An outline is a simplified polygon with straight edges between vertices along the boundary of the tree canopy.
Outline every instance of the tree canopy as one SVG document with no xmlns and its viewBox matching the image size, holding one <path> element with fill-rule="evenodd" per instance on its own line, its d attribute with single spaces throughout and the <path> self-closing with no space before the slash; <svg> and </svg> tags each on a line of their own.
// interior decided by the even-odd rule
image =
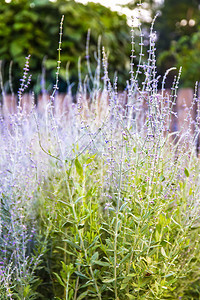
<svg viewBox="0 0 200 300">
<path fill-rule="evenodd" d="M 3 74 L 5 90 L 10 91 L 8 76 L 10 62 L 13 61 L 12 73 L 13 85 L 16 92 L 19 87 L 26 55 L 31 55 L 30 66 L 30 71 L 32 75 L 32 82 L 35 92 L 39 93 L 41 88 L 42 73 L 46 70 L 46 90 L 51 89 L 54 83 L 57 61 L 57 52 L 59 36 L 59 22 L 63 13 L 65 17 L 62 42 L 60 82 L 60 91 L 66 91 L 66 65 L 69 65 L 69 81 L 78 87 L 78 59 L 81 64 L 82 79 L 88 72 L 87 67 L 86 56 L 90 56 L 92 74 L 94 74 L 97 66 L 97 57 L 102 55 L 102 46 L 104 46 L 108 56 L 110 77 L 113 81 L 116 70 L 118 74 L 118 85 L 120 89 L 124 88 L 129 77 L 129 59 L 131 51 L 130 39 L 130 29 L 125 15 L 120 15 L 101 5 L 91 2 L 86 5 L 70 0 L 58 0 L 54 3 L 47 0 L 13 0 L 7 4 L 5 0 L 1 0 L 0 11 L 0 58 L 3 62 Z M 167 0 L 160 2 L 153 0 L 133 0 L 127 5 L 131 9 L 138 8 L 138 4 L 143 3 L 141 9 L 150 11 L 151 19 L 158 10 L 160 14 L 154 26 L 157 33 L 157 45 L 158 73 L 164 76 L 165 70 L 173 66 L 183 67 L 182 76 L 182 86 L 194 86 L 195 80 L 200 80 L 199 45 L 200 26 L 199 5 L 198 0 Z M 88 29 L 91 29 L 89 53 L 86 53 L 86 48 Z M 151 23 L 145 22 L 141 25 L 147 33 Z M 168 85 L 170 86 L 175 73 L 171 73 L 168 77 Z M 101 46 L 97 46 L 101 35 Z M 103 78 L 103 69 L 100 74 Z M 141 50 L 136 48 L 136 53 Z M 140 47 L 136 41 L 136 47 Z"/>
<path fill-rule="evenodd" d="M 126 16 L 118 14 L 99 4 L 95 4 L 91 2 L 86 5 L 78 3 L 73 0 L 58 0 L 53 3 L 48 0 L 12 0 L 9 4 L 1 0 L 0 13 L 0 60 L 4 60 L 4 81 L 8 82 L 8 72 L 10 60 L 14 62 L 12 73 L 14 87 L 16 90 L 19 85 L 19 80 L 22 76 L 25 57 L 29 54 L 31 55 L 30 66 L 30 71 L 32 74 L 32 84 L 36 86 L 36 91 L 39 92 L 41 76 L 42 65 L 45 65 L 47 83 L 52 86 L 57 63 L 57 52 L 59 36 L 59 24 L 62 14 L 65 14 L 61 59 L 62 59 L 61 80 L 61 92 L 66 89 L 66 76 L 65 69 L 68 62 L 70 82 L 78 83 L 78 58 L 82 59 L 81 70 L 86 75 L 87 64 L 85 63 L 87 34 L 89 28 L 91 29 L 90 40 L 90 49 L 91 69 L 94 73 L 97 63 L 98 39 L 101 35 L 101 40 L 100 53 L 103 45 L 109 54 L 109 66 L 111 78 L 113 78 L 116 70 L 119 74 L 119 85 L 122 89 L 126 82 L 129 69 L 130 43 L 130 29 L 127 24 Z M 8 84 L 6 86 L 9 91 Z M 103 70 L 101 75 L 103 77 Z"/>
</svg>

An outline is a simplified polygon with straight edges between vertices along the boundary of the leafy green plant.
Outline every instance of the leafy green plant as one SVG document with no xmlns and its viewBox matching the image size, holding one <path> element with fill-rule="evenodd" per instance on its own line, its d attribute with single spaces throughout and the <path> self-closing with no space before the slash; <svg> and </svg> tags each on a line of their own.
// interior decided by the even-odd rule
<svg viewBox="0 0 200 300">
<path fill-rule="evenodd" d="M 200 230 L 194 226 L 195 217 L 187 218 L 187 208 L 185 204 L 187 197 L 187 181 L 190 175 L 187 169 L 183 170 L 184 181 L 180 180 L 180 189 L 174 177 L 175 185 L 171 182 L 174 174 L 166 172 L 166 162 L 164 158 L 159 169 L 159 173 L 154 175 L 152 184 L 143 177 L 145 173 L 147 178 L 151 160 L 147 158 L 147 163 L 138 169 L 133 164 L 132 171 L 136 176 L 131 175 L 121 183 L 120 192 L 124 200 L 120 200 L 119 208 L 117 208 L 117 190 L 112 193 L 116 200 L 108 206 L 105 202 L 101 202 L 101 189 L 97 185 L 91 194 L 91 184 L 100 175 L 98 166 L 88 173 L 81 166 L 86 159 L 82 157 L 81 162 L 76 162 L 70 172 L 70 189 L 74 191 L 73 196 L 77 220 L 75 221 L 72 212 L 73 211 L 62 180 L 58 182 L 53 180 L 52 188 L 55 199 L 59 199 L 55 208 L 59 217 L 59 228 L 63 241 L 63 246 L 57 248 L 62 251 L 65 258 L 62 267 L 66 262 L 65 273 L 61 272 L 61 276 L 57 273 L 56 278 L 67 291 L 71 277 L 71 285 L 74 289 L 75 280 L 79 282 L 76 286 L 79 297 L 91 297 L 95 292 L 95 284 L 89 270 L 92 266 L 102 299 L 153 299 L 165 299 L 178 297 L 183 286 L 187 286 L 187 276 L 195 276 L 195 267 L 199 260 L 196 239 Z M 73 270 L 67 282 L 65 276 L 71 261 L 70 270 Z M 95 164 L 98 164 L 98 157 L 95 157 Z M 188 270 L 188 265 L 194 266 Z M 88 181 L 83 183 L 83 178 Z M 184 194 L 184 199 L 180 197 Z M 84 246 L 81 245 L 84 240 Z"/>
<path fill-rule="evenodd" d="M 134 72 L 134 36 L 133 29 L 131 36 L 132 42 L 130 76 L 127 86 L 127 101 L 124 103 L 117 92 L 117 81 L 113 84 L 109 77 L 108 60 L 105 49 L 102 49 L 104 73 L 103 83 L 104 89 L 100 95 L 95 82 L 92 89 L 80 80 L 79 93 L 76 103 L 71 103 L 67 116 L 55 116 L 53 106 L 58 86 L 63 17 L 60 26 L 56 82 L 43 116 L 37 113 L 37 109 L 34 105 L 28 115 L 22 110 L 18 109 L 16 114 L 9 116 L 12 121 L 2 120 L 1 135 L 0 179 L 1 187 L 1 240 L 0 289 L 3 297 L 9 299 L 114 299 L 118 300 L 139 299 L 191 299 L 189 295 L 198 294 L 197 283 L 199 279 L 199 175 L 200 165 L 196 153 L 196 143 L 199 133 L 199 118 L 195 124 L 196 131 L 191 135 L 192 118 L 190 109 L 186 117 L 186 122 L 190 122 L 186 133 L 170 131 L 180 74 L 175 78 L 169 98 L 165 97 L 165 82 L 169 69 L 161 81 L 162 93 L 158 93 L 158 79 L 156 74 L 155 37 L 152 24 L 150 32 L 150 45 L 147 62 L 143 61 L 142 46 L 136 72 Z M 18 100 L 23 100 L 23 80 Z M 199 106 L 196 90 L 193 103 Z M 88 77 L 92 74 L 88 61 Z M 144 77 L 142 87 L 140 83 L 140 75 Z M 143 44 L 143 35 L 141 35 L 141 47 Z M 190 291 L 192 285 L 195 290 Z"/>
</svg>

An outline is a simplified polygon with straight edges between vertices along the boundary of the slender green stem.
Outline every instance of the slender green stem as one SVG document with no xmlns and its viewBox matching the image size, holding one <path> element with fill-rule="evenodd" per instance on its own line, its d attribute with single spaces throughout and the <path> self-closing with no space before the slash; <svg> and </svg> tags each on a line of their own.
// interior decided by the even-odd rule
<svg viewBox="0 0 200 300">
<path fill-rule="evenodd" d="M 124 153 L 123 136 L 122 137 L 122 142 L 121 155 L 119 169 L 119 174 L 118 189 L 118 193 L 116 211 L 116 219 L 115 228 L 114 245 L 114 276 L 115 282 L 114 286 L 115 290 L 115 299 L 118 299 L 117 284 L 117 244 L 119 225 L 119 210 L 121 194 L 122 176 L 122 167 L 123 163 L 122 160 Z"/>
<path fill-rule="evenodd" d="M 68 296 L 69 284 L 69 280 L 70 276 L 68 272 L 67 279 L 67 284 L 65 292 L 65 299 L 68 300 Z"/>
</svg>

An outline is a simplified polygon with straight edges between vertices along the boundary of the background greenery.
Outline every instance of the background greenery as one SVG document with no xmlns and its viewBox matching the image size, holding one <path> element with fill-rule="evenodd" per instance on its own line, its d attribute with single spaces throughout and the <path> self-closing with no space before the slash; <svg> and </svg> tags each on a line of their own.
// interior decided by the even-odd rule
<svg viewBox="0 0 200 300">
<path fill-rule="evenodd" d="M 200 81 L 200 44 L 199 40 L 200 32 L 200 4 L 198 0 L 163 0 L 163 1 L 147 0 L 143 1 L 142 11 L 148 10 L 152 19 L 157 12 L 160 13 L 155 23 L 155 29 L 157 33 L 157 40 L 156 44 L 158 61 L 157 62 L 159 74 L 164 75 L 166 69 L 176 66 L 180 68 L 182 65 L 181 87 L 194 87 L 194 81 Z M 166 86 L 170 88 L 176 72 L 170 72 L 167 79 Z M 131 1 L 127 6 L 132 9 L 137 9 L 139 1 Z M 182 25 L 181 20 L 186 20 L 188 24 Z M 144 25 L 149 29 L 149 22 Z M 191 24 L 190 20 L 194 20 L 195 24 Z"/>
<path fill-rule="evenodd" d="M 13 0 L 9 3 L 1 0 L 0 11 L 0 58 L 4 63 L 2 68 L 5 90 L 9 93 L 9 71 L 10 61 L 14 63 L 11 70 L 12 74 L 14 90 L 17 91 L 19 87 L 19 81 L 22 76 L 22 71 L 26 56 L 31 53 L 31 60 L 30 65 L 32 77 L 32 84 L 36 93 L 41 92 L 42 87 L 51 90 L 54 81 L 57 57 L 58 34 L 61 15 L 65 15 L 62 51 L 62 65 L 60 83 L 60 91 L 65 92 L 67 88 L 66 81 L 66 65 L 69 65 L 69 78 L 68 85 L 72 83 L 75 91 L 78 85 L 78 61 L 81 57 L 82 80 L 87 73 L 86 52 L 87 29 L 91 28 L 90 43 L 90 52 L 91 68 L 94 75 L 97 64 L 98 39 L 101 35 L 100 53 L 103 45 L 109 54 L 109 69 L 111 80 L 114 80 L 116 70 L 118 77 L 118 85 L 120 90 L 125 88 L 129 70 L 130 42 L 130 31 L 125 15 L 120 15 L 101 5 L 90 2 L 86 5 L 70 0 L 58 0 L 54 3 L 47 0 Z M 176 1 L 168 0 L 158 2 L 154 0 L 144 0 L 140 15 L 143 24 L 144 38 L 147 44 L 150 23 L 146 22 L 143 11 L 147 10 L 152 19 L 158 10 L 160 14 L 155 24 L 155 29 L 158 37 L 157 41 L 158 73 L 164 76 L 165 70 L 173 66 L 183 66 L 181 86 L 186 87 L 193 87 L 196 80 L 200 81 L 200 45 L 199 41 L 200 29 L 199 4 L 197 0 L 180 0 Z M 176 71 L 169 73 L 166 86 L 170 87 Z M 139 1 L 131 1 L 127 6 L 131 9 L 138 9 Z M 40 84 L 43 79 L 41 74 L 44 66 L 46 71 L 46 86 Z M 195 25 L 189 26 L 190 19 L 195 20 Z M 184 26 L 180 25 L 183 19 L 188 23 Z M 140 35 L 136 29 L 136 36 Z M 138 48 L 135 53 L 140 53 Z"/>
<path fill-rule="evenodd" d="M 67 1 L 59 0 L 53 3 L 48 0 L 14 0 L 9 3 L 1 0 L 0 11 L 0 57 L 4 62 L 4 77 L 8 87 L 8 74 L 9 64 L 12 59 L 14 63 L 12 75 L 15 89 L 17 91 L 19 80 L 22 75 L 22 71 L 26 56 L 31 53 L 31 60 L 30 65 L 33 85 L 37 82 L 36 92 L 39 92 L 41 77 L 37 75 L 42 73 L 41 69 L 44 62 L 47 73 L 46 77 L 47 83 L 51 87 L 54 80 L 57 61 L 57 53 L 59 33 L 59 22 L 63 13 L 65 16 L 62 49 L 61 92 L 66 90 L 66 76 L 65 72 L 66 64 L 70 63 L 69 69 L 71 82 L 77 83 L 78 79 L 78 60 L 80 56 L 82 60 L 82 72 L 86 71 L 85 56 L 86 42 L 88 29 L 91 28 L 90 44 L 91 66 L 93 72 L 97 63 L 95 55 L 95 51 L 97 52 L 99 35 L 102 37 L 101 48 L 103 44 L 109 53 L 109 59 L 112 79 L 116 70 L 119 74 L 119 84 L 122 89 L 126 83 L 127 72 L 129 67 L 130 41 L 130 30 L 128 26 L 124 15 L 120 16 L 118 14 L 99 4 L 90 3 L 86 6 L 71 0 Z"/>
</svg>

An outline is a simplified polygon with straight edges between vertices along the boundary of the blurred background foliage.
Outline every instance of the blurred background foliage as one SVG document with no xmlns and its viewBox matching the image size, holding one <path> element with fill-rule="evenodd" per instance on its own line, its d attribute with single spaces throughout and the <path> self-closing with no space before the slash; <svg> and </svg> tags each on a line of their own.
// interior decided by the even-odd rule
<svg viewBox="0 0 200 300">
<path fill-rule="evenodd" d="M 50 91 L 54 83 L 57 61 L 57 53 L 59 34 L 59 22 L 63 13 L 65 17 L 62 50 L 61 56 L 62 60 L 60 79 L 60 92 L 67 91 L 66 74 L 70 74 L 68 84 L 74 84 L 74 92 L 78 86 L 78 60 L 81 59 L 82 80 L 87 75 L 86 50 L 87 31 L 91 28 L 90 43 L 90 55 L 91 67 L 93 75 L 97 66 L 98 39 L 101 35 L 100 53 L 103 45 L 108 53 L 109 69 L 109 74 L 113 82 L 117 73 L 119 89 L 124 89 L 129 76 L 129 60 L 131 48 L 130 41 L 130 28 L 125 15 L 120 15 L 101 5 L 90 2 L 86 5 L 70 0 L 58 0 L 54 3 L 47 0 L 12 0 L 9 4 L 4 0 L 0 0 L 0 59 L 3 63 L 2 69 L 5 91 L 10 93 L 9 76 L 9 68 L 12 75 L 12 81 L 15 92 L 18 90 L 23 71 L 26 56 L 31 53 L 30 70 L 32 77 L 32 85 L 36 94 L 41 92 L 41 83 L 44 78 L 46 83 L 43 87 Z M 142 21 L 143 27 L 147 42 L 150 23 L 156 12 L 161 12 L 155 23 L 155 29 L 157 33 L 157 52 L 158 74 L 163 76 L 166 70 L 172 66 L 183 67 L 181 86 L 193 88 L 195 81 L 200 81 L 200 5 L 198 0 L 144 0 L 139 7 L 140 1 L 131 1 L 126 6 L 133 10 L 140 9 L 140 17 Z M 169 74 L 166 84 L 169 88 L 177 71 Z M 136 55 L 140 50 L 136 37 Z M 149 19 L 144 19 L 147 11 Z M 101 70 L 101 78 L 105 74 Z M 65 72 L 68 64 L 68 72 Z M 11 71 L 11 60 L 13 64 Z M 137 58 L 135 64 L 137 67 Z"/>
<path fill-rule="evenodd" d="M 182 66 L 181 85 L 183 87 L 194 87 L 195 82 L 200 80 L 200 0 L 144 0 L 142 2 L 141 11 L 147 11 L 152 19 L 158 11 L 159 14 L 154 27 L 157 33 L 157 40 L 156 44 L 157 52 L 157 57 L 158 73 L 163 76 L 166 70 L 174 66 L 178 68 Z M 167 87 L 171 86 L 174 76 L 177 72 L 175 71 L 168 74 Z M 140 1 L 133 1 L 128 2 L 127 6 L 132 9 L 136 9 L 140 3 Z M 143 25 L 149 28 L 150 23 L 148 22 Z"/>
<path fill-rule="evenodd" d="M 9 4 L 1 0 L 0 11 L 0 59 L 4 61 L 3 71 L 4 75 L 5 88 L 9 91 L 8 71 L 10 61 L 13 61 L 12 73 L 14 89 L 18 88 L 20 79 L 22 76 L 25 57 L 31 53 L 30 70 L 32 74 L 32 84 L 36 84 L 35 91 L 40 93 L 42 68 L 45 66 L 46 74 L 46 88 L 51 90 L 54 81 L 57 63 L 57 52 L 59 36 L 59 25 L 62 13 L 65 15 L 61 58 L 62 64 L 60 83 L 60 91 L 64 92 L 66 89 L 66 65 L 69 64 L 69 75 L 70 83 L 75 83 L 77 88 L 78 76 L 78 59 L 81 58 L 81 65 L 82 79 L 87 72 L 86 55 L 86 44 L 88 29 L 91 28 L 90 41 L 90 59 L 92 72 L 95 71 L 97 64 L 98 39 L 101 35 L 101 45 L 99 49 L 101 53 L 103 44 L 108 55 L 110 74 L 112 80 L 116 70 L 118 73 L 120 89 L 124 88 L 128 78 L 130 49 L 130 31 L 125 15 L 120 15 L 99 4 L 89 3 L 87 6 L 72 0 L 58 0 L 54 3 L 47 0 L 12 0 Z M 103 78 L 103 70 L 101 75 Z"/>
<path fill-rule="evenodd" d="M 181 85 L 185 87 L 194 87 L 195 82 L 200 80 L 200 41 L 198 37 L 200 37 L 200 4 L 199 0 L 166 0 L 161 7 L 161 15 L 158 19 L 155 28 L 158 32 L 158 40 L 157 44 L 159 73 L 163 74 L 165 69 L 175 65 L 179 68 L 182 66 Z"/>
</svg>

